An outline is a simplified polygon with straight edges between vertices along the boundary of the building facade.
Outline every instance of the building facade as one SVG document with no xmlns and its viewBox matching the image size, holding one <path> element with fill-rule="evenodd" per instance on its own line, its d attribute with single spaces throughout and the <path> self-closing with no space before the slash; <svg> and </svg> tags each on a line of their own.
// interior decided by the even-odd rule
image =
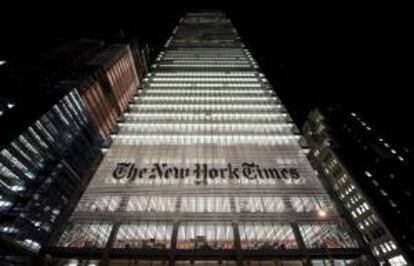
<svg viewBox="0 0 414 266">
<path fill-rule="evenodd" d="M 413 184 L 410 179 L 413 175 L 412 163 L 412 156 L 404 150 L 393 147 L 370 126 L 356 114 L 337 107 L 318 109 L 311 112 L 303 128 L 304 135 L 312 150 L 309 154 L 311 160 L 324 178 L 334 195 L 343 206 L 351 220 L 355 223 L 362 236 L 371 249 L 380 265 L 412 265 L 412 255 L 414 251 L 412 206 Z"/>
<path fill-rule="evenodd" d="M 16 64 L 9 67 L 11 71 L 8 75 L 19 83 L 23 80 L 27 84 L 53 89 L 58 88 L 69 89 L 76 88 L 79 92 L 83 102 L 93 121 L 97 126 L 102 137 L 106 139 L 110 135 L 118 117 L 124 112 L 140 84 L 140 79 L 137 73 L 139 69 L 139 75 L 143 75 L 146 70 L 141 52 L 135 39 L 122 39 L 106 41 L 91 39 L 58 39 L 44 45 L 41 51 Z"/>
<path fill-rule="evenodd" d="M 127 44 L 115 44 L 104 46 L 100 41 L 86 40 L 79 40 L 73 42 L 53 43 L 52 47 L 47 47 L 47 52 L 38 54 L 24 64 L 3 66 L 0 70 L 0 120 L 1 124 L 0 139 L 0 261 L 8 265 L 27 265 L 32 257 L 37 256 L 50 237 L 68 218 L 85 189 L 102 158 L 101 149 L 114 129 L 117 121 L 135 95 L 139 84 L 133 56 Z"/>
<path fill-rule="evenodd" d="M 370 265 L 363 246 L 340 216 L 307 159 L 307 147 L 287 112 L 250 53 L 244 46 L 228 18 L 220 12 L 190 13 L 182 19 L 156 60 L 151 72 L 144 79 L 142 87 L 119 121 L 103 160 L 67 225 L 44 252 L 53 265 L 218 265 L 334 265 Z"/>
<path fill-rule="evenodd" d="M 128 104 L 136 93 L 140 83 L 135 66 L 136 65 L 131 51 L 128 45 L 122 44 L 112 44 L 101 51 L 84 64 L 83 68 L 77 69 L 69 76 L 59 82 L 58 87 L 67 88 L 76 88 L 80 93 L 83 103 L 90 114 L 92 119 L 98 128 L 101 135 L 104 139 L 108 138 L 116 125 L 117 120 L 126 109 Z"/>
<path fill-rule="evenodd" d="M 2 101 L 0 121 L 4 130 L 1 135 L 0 154 L 0 260 L 5 265 L 25 265 L 27 257 L 37 254 L 47 242 L 56 226 L 63 223 L 71 213 L 92 175 L 102 157 L 100 150 L 103 141 L 83 105 L 79 93 L 74 89 L 59 95 L 49 95 L 46 100 L 37 99 L 35 95 L 14 98 L 10 97 L 1 97 Z M 37 109 L 32 104 L 41 104 L 42 110 Z"/>
</svg>

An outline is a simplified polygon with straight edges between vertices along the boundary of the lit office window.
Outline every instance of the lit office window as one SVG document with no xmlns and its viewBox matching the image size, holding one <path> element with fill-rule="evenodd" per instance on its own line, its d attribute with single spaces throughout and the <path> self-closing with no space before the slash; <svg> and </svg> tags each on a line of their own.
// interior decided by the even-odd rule
<svg viewBox="0 0 414 266">
<path fill-rule="evenodd" d="M 25 186 L 23 182 L 20 180 L 19 180 L 17 176 L 12 177 L 14 178 L 8 178 L 11 176 L 5 176 L 5 174 L 1 180 L 0 178 L 0 186 L 2 186 L 6 188 L 15 193 L 17 193 L 21 192 L 25 190 Z M 0 174 L 1 172 L 5 172 L 8 174 L 10 174 L 9 170 L 2 165 L 0 164 Z"/>
<path fill-rule="evenodd" d="M 224 82 L 258 82 L 258 78 L 244 78 L 216 77 L 176 77 L 168 78 L 160 77 L 156 77 L 151 80 L 154 82 Z M 152 83 L 155 84 L 157 83 Z"/>
<path fill-rule="evenodd" d="M 407 262 L 402 255 L 397 255 L 399 256 L 391 257 L 393 258 L 389 259 L 389 262 L 391 266 L 405 266 L 409 264 Z"/>
<path fill-rule="evenodd" d="M 138 122 L 155 121 L 182 122 L 180 121 L 197 121 L 203 119 L 207 121 L 216 122 L 230 122 L 237 121 L 241 123 L 246 122 L 285 122 L 287 118 L 287 114 L 261 113 L 246 113 L 240 114 L 234 113 L 216 112 L 208 114 L 209 113 L 184 113 L 174 114 L 166 112 L 150 113 L 142 113 L 126 113 L 124 118 L 128 121 Z"/>
<path fill-rule="evenodd" d="M 148 85 L 152 88 L 158 88 L 156 87 L 165 88 L 176 87 L 181 88 L 185 87 L 190 88 L 211 88 L 215 87 L 220 88 L 229 88 L 227 87 L 241 88 L 245 87 L 250 88 L 259 88 L 263 86 L 259 83 L 242 83 L 244 82 L 236 83 L 203 83 L 199 82 L 199 83 L 195 82 L 183 83 L 155 83 L 155 82 Z"/>
<path fill-rule="evenodd" d="M 181 95 L 204 98 L 206 96 L 216 97 L 227 96 L 243 97 L 247 99 L 251 97 L 260 97 L 264 95 L 266 91 L 261 88 L 242 88 L 244 87 L 236 88 L 229 88 L 207 87 L 202 88 L 190 88 L 192 89 L 184 88 L 151 88 L 150 90 L 146 90 L 144 95 L 140 97 L 135 97 L 135 101 L 141 100 L 148 99 L 161 96 L 165 98 L 172 95 L 172 97 Z"/>
<path fill-rule="evenodd" d="M 210 197 L 183 197 L 181 200 L 181 212 L 197 212 L 201 213 L 222 212 L 227 213 L 231 212 L 231 208 L 230 199 L 227 197 L 212 196 Z"/>
<path fill-rule="evenodd" d="M 8 160 L 11 163 L 12 167 L 18 169 L 18 171 L 21 171 L 27 178 L 32 179 L 35 177 L 35 174 L 24 164 L 6 149 L 3 149 L 0 153 L 4 160 Z"/>
<path fill-rule="evenodd" d="M 346 230 L 342 227 L 336 224 L 328 223 L 314 223 L 310 224 L 300 224 L 299 227 L 301 234 L 307 248 L 327 248 L 331 249 L 344 248 L 356 248 L 357 246 L 356 242 L 351 238 Z"/>
<path fill-rule="evenodd" d="M 233 249 L 233 228 L 230 223 L 220 222 L 190 222 L 186 223 L 180 223 L 177 240 L 177 249 Z"/>
<path fill-rule="evenodd" d="M 181 67 L 196 68 L 202 68 L 200 67 L 209 68 L 245 68 L 247 69 L 252 67 L 248 64 L 230 64 L 219 63 L 215 64 L 211 63 L 210 64 L 204 63 L 203 64 L 197 63 L 191 64 L 183 63 L 179 63 L 177 64 L 161 64 L 158 66 L 162 67 L 181 68 Z"/>
<path fill-rule="evenodd" d="M 110 234 L 112 228 L 112 224 L 102 223 L 87 223 L 83 224 L 81 223 L 79 224 L 72 224 L 68 226 L 63 234 L 60 239 L 57 245 L 61 247 L 66 247 L 79 248 L 88 247 L 101 248 L 105 247 L 107 241 Z"/>
<path fill-rule="evenodd" d="M 239 230 L 241 245 L 242 249 L 295 249 L 298 247 L 291 227 L 289 224 L 273 222 L 243 222 L 239 224 Z"/>
<path fill-rule="evenodd" d="M 19 244 L 27 248 L 37 252 L 40 250 L 41 246 L 38 242 L 28 238 L 21 240 L 15 241 Z"/>
<path fill-rule="evenodd" d="M 27 133 L 23 133 L 25 134 L 20 135 L 16 141 L 17 142 L 18 142 L 23 146 L 24 146 L 26 150 L 30 151 L 30 156 L 32 156 L 34 160 L 38 161 L 38 163 L 42 163 L 42 162 L 44 159 L 39 150 L 35 148 L 31 142 L 27 139 Z"/>
<path fill-rule="evenodd" d="M 181 103 L 221 103 L 219 102 L 227 103 L 250 102 L 256 102 L 269 103 L 270 101 L 269 97 L 259 96 L 251 96 L 251 95 L 247 97 L 243 96 L 238 96 L 231 94 L 234 96 L 222 96 L 224 95 L 216 96 L 209 96 L 205 95 L 201 96 L 190 96 L 187 91 L 187 95 L 175 96 L 164 96 L 150 95 L 144 96 L 139 99 L 139 102 L 146 103 L 150 102 L 151 103 L 167 103 L 172 102 L 176 104 Z"/>
<path fill-rule="evenodd" d="M 7 187 L 8 187 L 11 185 L 8 183 L 13 181 L 11 180 L 18 181 L 20 180 L 18 176 L 15 174 L 7 167 L 0 162 L 0 173 L 4 178 L 0 179 L 0 182 Z"/>
<path fill-rule="evenodd" d="M 225 104 L 221 103 L 209 104 L 208 103 L 202 104 L 187 104 L 183 105 L 171 104 L 143 104 L 145 103 L 136 105 L 134 104 L 130 105 L 130 109 L 137 112 L 141 111 L 144 112 L 148 111 L 152 111 L 181 112 L 188 112 L 192 111 L 197 112 L 219 112 L 217 111 L 226 112 L 241 112 L 246 111 L 265 112 L 271 110 L 275 111 L 280 110 L 281 106 L 279 105 L 265 103 L 261 105 L 246 103 L 248 104 Z"/>
<path fill-rule="evenodd" d="M 244 213 L 271 212 L 281 212 L 285 211 L 285 206 L 282 197 L 235 197 L 236 212 Z"/>
<path fill-rule="evenodd" d="M 203 122 L 205 123 L 140 123 L 142 124 L 123 123 L 119 125 L 120 129 L 118 134 L 137 134 L 149 132 L 155 132 L 159 133 L 163 132 L 168 133 L 193 133 L 202 132 L 231 133 L 264 133 L 285 134 L 289 134 L 291 131 L 292 125 L 287 124 L 283 125 L 277 125 L 254 123 L 248 124 L 230 123 L 226 124 L 210 123 Z"/>
<path fill-rule="evenodd" d="M 333 208 L 332 204 L 327 197 L 291 197 L 290 200 L 293 208 L 295 212 L 310 212 L 322 210 L 328 210 Z"/>
<path fill-rule="evenodd" d="M 91 212 L 108 211 L 112 212 L 117 210 L 121 202 L 122 198 L 123 197 L 117 196 L 99 196 L 95 198 L 90 198 L 82 199 L 79 203 L 76 209 L 76 211 L 87 211 Z"/>
<path fill-rule="evenodd" d="M 335 259 L 331 258 L 333 259 L 324 259 L 312 260 L 312 265 L 315 266 L 325 266 L 332 265 L 331 263 L 333 262 L 333 265 L 337 266 L 357 265 L 365 265 L 365 260 L 364 260 L 360 258 L 354 259 Z"/>
<path fill-rule="evenodd" d="M 0 195 L 0 211 L 7 209 L 12 205 L 12 204 L 13 203 L 8 200 L 4 198 Z"/>
<path fill-rule="evenodd" d="M 143 196 L 130 196 L 126 207 L 126 211 L 131 212 L 174 212 L 176 207 L 176 197 L 158 196 L 145 195 Z"/>
<path fill-rule="evenodd" d="M 258 135 L 246 135 L 248 134 L 240 135 L 193 135 L 160 135 L 152 134 L 150 135 L 113 135 L 113 143 L 117 145 L 136 145 L 145 144 L 160 145 L 171 144 L 175 145 L 180 144 L 218 144 L 222 145 L 231 144 L 245 144 L 278 145 L 294 145 L 298 143 L 298 136 Z M 291 184 L 306 183 L 305 179 L 294 179 L 285 180 L 284 178 L 283 182 L 287 184 Z M 276 182 L 272 178 L 269 182 Z M 256 184 L 256 179 L 251 182 Z"/>
<path fill-rule="evenodd" d="M 144 248 L 165 249 L 169 249 L 171 240 L 173 225 L 161 222 L 145 222 L 141 223 L 135 223 L 123 224 L 119 227 L 114 244 L 113 248 Z"/>
</svg>

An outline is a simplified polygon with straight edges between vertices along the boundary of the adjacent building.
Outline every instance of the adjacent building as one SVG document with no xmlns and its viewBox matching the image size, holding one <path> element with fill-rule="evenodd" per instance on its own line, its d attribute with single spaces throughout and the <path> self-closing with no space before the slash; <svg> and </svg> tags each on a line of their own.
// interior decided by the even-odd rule
<svg viewBox="0 0 414 266">
<path fill-rule="evenodd" d="M 120 36 L 111 38 L 106 42 L 110 43 L 121 44 L 128 44 L 131 51 L 132 57 L 134 61 L 136 70 L 139 80 L 141 80 L 149 71 L 151 60 L 151 52 L 148 44 L 140 42 L 136 37 L 126 37 L 121 30 Z"/>
<path fill-rule="evenodd" d="M 71 89 L 76 88 L 80 93 L 83 103 L 90 114 L 93 121 L 97 126 L 102 137 L 106 139 L 112 131 L 117 119 L 125 110 L 140 84 L 140 80 L 147 70 L 146 62 L 143 58 L 147 56 L 146 49 L 141 49 L 138 40 L 123 38 L 105 41 L 90 39 L 60 39 L 54 40 L 40 49 L 36 54 L 17 64 L 10 64 L 7 75 L 8 79 L 14 79 L 15 83 L 31 84 L 38 87 Z"/>
<path fill-rule="evenodd" d="M 5 64 L 0 70 L 0 125 L 0 260 L 8 265 L 27 265 L 29 257 L 37 256 L 53 234 L 67 219 L 85 189 L 102 158 L 101 148 L 108 144 L 108 137 L 115 128 L 116 122 L 136 93 L 140 84 L 135 68 L 136 64 L 129 46 L 125 44 L 115 44 L 105 45 L 102 41 L 80 39 L 76 41 L 55 41 L 43 51 L 24 62 Z"/>
<path fill-rule="evenodd" d="M 309 157 L 322 176 L 332 193 L 338 200 L 349 217 L 355 223 L 363 238 L 370 247 L 380 265 L 412 265 L 414 249 L 414 222 L 412 212 L 412 206 L 414 190 L 412 178 L 414 174 L 411 154 L 407 149 L 393 146 L 373 128 L 357 114 L 339 107 L 317 109 L 311 112 L 303 128 L 304 135 L 311 149 Z"/>
<path fill-rule="evenodd" d="M 286 110 L 249 51 L 243 44 L 228 18 L 221 12 L 199 12 L 186 15 L 175 29 L 146 76 L 138 92 L 118 122 L 102 161 L 70 219 L 44 250 L 44 263 L 55 265 L 263 265 L 371 265 L 369 250 L 342 218 L 307 159 L 308 148 Z"/>
<path fill-rule="evenodd" d="M 48 239 L 56 226 L 63 223 L 71 213 L 76 202 L 80 197 L 102 156 L 100 149 L 102 140 L 82 103 L 81 97 L 76 89 L 56 92 L 52 94 L 35 93 L 17 94 L 0 97 L 0 121 L 2 128 L 0 135 L 0 242 L 0 260 L 7 265 L 12 265 L 25 262 L 24 257 L 37 254 Z M 36 87 L 31 88 L 36 91 Z"/>
<path fill-rule="evenodd" d="M 91 115 L 92 119 L 97 126 L 102 137 L 106 139 L 111 133 L 120 115 L 125 111 L 140 85 L 131 51 L 128 45 L 110 45 L 85 63 L 83 67 L 77 69 L 64 79 L 58 82 L 58 87 L 69 88 L 76 88 L 80 92 L 83 103 Z"/>
</svg>

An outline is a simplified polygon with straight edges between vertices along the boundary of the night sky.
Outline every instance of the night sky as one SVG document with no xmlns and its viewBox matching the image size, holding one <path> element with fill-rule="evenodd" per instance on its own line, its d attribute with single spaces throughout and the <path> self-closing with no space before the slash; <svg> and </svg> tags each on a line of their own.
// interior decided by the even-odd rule
<svg viewBox="0 0 414 266">
<path fill-rule="evenodd" d="M 3 7 L 0 19 L 1 40 L 0 45 L 0 58 L 11 60 L 19 60 L 31 53 L 45 41 L 58 37 L 94 37 L 101 38 L 109 36 L 121 28 L 129 35 L 136 35 L 141 40 L 149 43 L 155 52 L 163 45 L 181 16 L 188 11 L 204 8 L 220 9 L 226 12 L 270 81 L 276 88 L 276 92 L 300 127 L 309 110 L 317 106 L 331 106 L 340 104 L 353 111 L 357 112 L 366 122 L 389 138 L 391 143 L 396 143 L 414 150 L 412 118 L 414 102 L 413 97 L 413 31 L 408 7 L 382 6 L 371 4 L 351 6 L 324 4 L 301 7 L 290 7 L 279 5 L 266 6 L 256 1 L 250 1 L 205 5 L 165 4 L 154 2 L 149 4 L 144 1 L 89 2 L 90 4 L 59 1 L 54 1 L 52 5 L 36 3 L 17 3 L 11 7 Z"/>
</svg>

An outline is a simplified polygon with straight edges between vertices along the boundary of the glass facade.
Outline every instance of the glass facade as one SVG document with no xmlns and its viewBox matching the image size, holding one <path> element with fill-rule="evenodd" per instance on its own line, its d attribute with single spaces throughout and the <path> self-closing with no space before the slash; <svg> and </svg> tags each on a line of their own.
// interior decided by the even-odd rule
<svg viewBox="0 0 414 266">
<path fill-rule="evenodd" d="M 364 131 L 368 132 L 372 130 L 359 118 L 353 113 L 339 113 L 315 110 L 310 113 L 304 127 L 304 134 L 312 150 L 309 155 L 315 166 L 334 192 L 350 218 L 354 223 L 380 265 L 410 265 L 409 260 L 405 253 L 396 240 L 396 236 L 390 230 L 400 226 L 395 224 L 397 217 L 392 217 L 392 226 L 388 226 L 382 219 L 392 215 L 386 211 L 390 200 L 395 206 L 391 205 L 392 209 L 396 209 L 395 203 L 385 191 L 385 187 L 381 188 L 379 182 L 384 182 L 382 178 L 375 179 L 374 168 L 378 173 L 382 172 L 377 160 L 381 156 L 375 155 L 379 150 L 371 138 L 365 138 Z M 352 154 L 359 152 L 355 146 L 362 146 L 361 143 L 366 143 L 374 149 L 357 158 L 345 150 L 351 150 Z M 370 191 L 380 195 L 382 202 L 373 197 L 367 196 Z M 382 163 L 389 169 L 395 169 L 393 165 L 386 161 Z M 355 124 L 364 126 L 362 132 L 355 130 Z M 372 181 L 373 187 L 368 187 L 364 181 Z M 376 158 L 374 167 L 371 163 L 372 158 Z M 401 227 L 402 234 L 409 233 Z M 385 142 L 380 138 L 380 143 Z M 365 146 L 362 150 L 368 150 Z M 404 169 L 402 166 L 396 169 Z M 411 205 L 408 212 L 411 213 Z M 341 132 L 343 128 L 346 133 Z"/>
<path fill-rule="evenodd" d="M 303 141 L 287 112 L 250 53 L 239 40 L 238 34 L 224 14 L 217 12 L 189 13 L 182 19 L 156 60 L 151 72 L 144 78 L 142 86 L 112 136 L 112 143 L 60 239 L 48 252 L 56 257 L 65 252 L 66 247 L 78 247 L 77 256 L 88 256 L 83 247 L 92 246 L 111 255 L 166 257 L 165 261 L 176 261 L 177 265 L 187 265 L 186 259 L 219 258 L 229 265 L 256 256 L 266 259 L 290 256 L 285 265 L 302 265 L 302 258 L 314 256 L 361 256 L 361 250 L 337 212 L 309 163 Z M 199 265 L 208 265 L 208 259 Z"/>
<path fill-rule="evenodd" d="M 12 141 L 0 149 L 0 237 L 3 243 L 8 243 L 24 250 L 29 253 L 35 254 L 45 245 L 56 226 L 62 223 L 62 219 L 66 219 L 73 207 L 73 202 L 79 199 L 81 190 L 87 177 L 91 177 L 93 169 L 101 157 L 100 146 L 102 142 L 84 107 L 80 96 L 77 90 L 71 90 L 53 105 L 50 109 Z"/>
<path fill-rule="evenodd" d="M 93 78 L 89 77 L 89 80 L 80 84 L 76 84 L 80 89 L 83 101 L 87 109 L 98 128 L 102 136 L 106 138 L 110 135 L 119 117 L 128 107 L 128 103 L 136 93 L 136 89 L 139 85 L 139 81 L 136 70 L 133 55 L 128 45 L 111 45 L 94 57 L 91 61 L 87 63 L 90 66 L 97 67 L 99 70 L 94 73 Z"/>
<path fill-rule="evenodd" d="M 105 96 L 105 91 L 102 86 L 98 80 L 93 80 L 90 84 L 83 89 L 82 98 L 86 108 L 97 126 L 101 135 L 105 137 L 109 136 L 113 127 L 116 123 L 116 118 L 120 115 L 117 115 L 116 107 L 111 105 L 109 100 L 110 96 Z"/>
</svg>

